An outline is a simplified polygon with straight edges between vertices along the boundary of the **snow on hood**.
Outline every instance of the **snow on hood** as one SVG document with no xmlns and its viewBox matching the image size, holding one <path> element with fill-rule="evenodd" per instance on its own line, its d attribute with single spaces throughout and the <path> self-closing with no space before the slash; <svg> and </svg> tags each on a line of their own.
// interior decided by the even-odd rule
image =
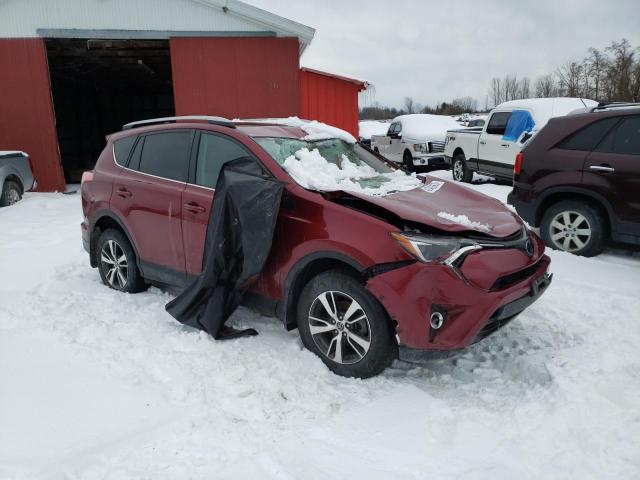
<svg viewBox="0 0 640 480">
<path fill-rule="evenodd" d="M 438 217 L 443 218 L 453 223 L 458 224 L 471 229 L 485 232 L 489 232 L 493 229 L 490 225 L 470 220 L 468 216 L 463 214 L 457 215 L 445 212 L 439 212 L 437 215 Z"/>
<path fill-rule="evenodd" d="M 336 138 L 340 139 L 352 144 L 356 143 L 356 139 L 351 134 L 346 131 L 330 125 L 314 120 L 304 120 L 297 117 L 289 117 L 287 118 L 249 119 L 233 119 L 232 122 L 241 122 L 264 123 L 281 125 L 294 127 L 298 127 L 308 134 L 302 140 L 312 141 Z"/>
<path fill-rule="evenodd" d="M 374 135 L 385 135 L 389 128 L 391 122 L 385 121 L 369 120 L 359 121 L 359 137 L 363 139 L 370 139 Z"/>
<path fill-rule="evenodd" d="M 389 173 L 380 173 L 368 165 L 356 165 L 343 154 L 340 167 L 334 163 L 327 161 L 320 153 L 318 149 L 309 150 L 304 148 L 284 160 L 283 167 L 298 184 L 308 189 L 322 191 L 338 191 L 355 192 L 370 196 L 383 196 L 393 192 L 410 190 L 420 186 L 424 183 L 414 175 L 409 175 L 399 169 Z"/>
<path fill-rule="evenodd" d="M 522 229 L 523 224 L 519 217 L 498 200 L 453 182 L 426 175 L 427 181 L 423 187 L 384 196 L 366 196 L 356 192 L 349 192 L 354 196 L 384 209 L 405 220 L 430 226 L 442 231 L 455 233 L 473 231 L 497 238 L 503 238 L 513 235 Z"/>
<path fill-rule="evenodd" d="M 402 123 L 402 137 L 418 140 L 445 140 L 447 130 L 460 129 L 460 124 L 450 117 L 442 115 L 422 114 L 412 114 L 408 115 L 403 115 L 396 117 L 393 121 Z"/>
</svg>

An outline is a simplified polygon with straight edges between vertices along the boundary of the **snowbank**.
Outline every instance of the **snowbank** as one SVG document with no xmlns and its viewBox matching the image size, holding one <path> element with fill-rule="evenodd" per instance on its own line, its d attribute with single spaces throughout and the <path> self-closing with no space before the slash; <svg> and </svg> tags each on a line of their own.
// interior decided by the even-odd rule
<svg viewBox="0 0 640 480">
<path fill-rule="evenodd" d="M 344 130 L 313 120 L 303 120 L 297 117 L 289 117 L 287 118 L 249 119 L 234 119 L 233 122 L 240 122 L 265 123 L 289 126 L 300 128 L 308 134 L 302 140 L 313 141 L 334 138 L 338 138 L 352 144 L 356 143 L 356 139 L 349 133 Z"/>
<path fill-rule="evenodd" d="M 412 114 L 399 116 L 393 119 L 393 122 L 401 121 L 402 127 L 402 134 L 403 138 L 408 138 L 416 140 L 431 140 L 444 141 L 445 139 L 447 130 L 460 129 L 460 124 L 450 117 L 442 115 L 422 114 Z"/>
<path fill-rule="evenodd" d="M 411 190 L 423 184 L 415 175 L 409 175 L 399 169 L 390 173 L 379 173 L 367 164 L 357 165 L 351 161 L 343 154 L 340 166 L 325 159 L 320 153 L 318 149 L 310 150 L 303 148 L 285 160 L 283 166 L 295 181 L 305 188 L 321 191 L 350 191 L 375 196 L 382 196 L 397 191 Z"/>
<path fill-rule="evenodd" d="M 369 120 L 364 120 L 359 122 L 359 137 L 363 139 L 370 139 L 374 135 L 385 135 L 387 132 L 390 124 L 391 123 L 387 121 Z"/>
</svg>

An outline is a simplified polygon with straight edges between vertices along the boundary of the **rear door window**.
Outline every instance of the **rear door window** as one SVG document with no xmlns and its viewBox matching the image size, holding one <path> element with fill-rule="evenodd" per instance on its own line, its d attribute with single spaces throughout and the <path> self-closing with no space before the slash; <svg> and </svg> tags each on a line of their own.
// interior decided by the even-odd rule
<svg viewBox="0 0 640 480">
<path fill-rule="evenodd" d="M 597 151 L 607 153 L 613 153 L 627 155 L 640 155 L 640 117 L 630 117 L 624 119 L 615 129 L 610 132 L 602 143 L 598 146 Z"/>
<path fill-rule="evenodd" d="M 159 177 L 183 182 L 187 181 L 188 175 L 189 159 L 194 132 L 191 130 L 176 130 L 176 131 L 157 133 L 145 135 L 139 162 L 138 171 Z"/>
<path fill-rule="evenodd" d="M 230 161 L 243 157 L 251 156 L 250 152 L 237 142 L 228 137 L 203 132 L 201 135 L 198 149 L 195 184 L 211 188 L 215 188 L 220 171 L 224 164 Z"/>
<path fill-rule="evenodd" d="M 619 120 L 619 117 L 613 117 L 594 122 L 579 130 L 568 137 L 559 144 L 559 148 L 568 150 L 591 151 L 600 143 L 603 138 Z"/>
<path fill-rule="evenodd" d="M 495 112 L 490 118 L 486 130 L 486 134 L 503 135 L 506 129 L 507 124 L 511 116 L 511 112 Z"/>
</svg>

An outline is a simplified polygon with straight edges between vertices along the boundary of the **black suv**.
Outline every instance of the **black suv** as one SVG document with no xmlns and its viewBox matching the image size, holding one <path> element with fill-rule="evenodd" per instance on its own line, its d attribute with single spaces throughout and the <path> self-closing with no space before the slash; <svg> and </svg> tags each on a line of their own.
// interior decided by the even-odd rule
<svg viewBox="0 0 640 480">
<path fill-rule="evenodd" d="M 515 207 L 520 216 L 533 226 L 539 227 L 546 244 L 553 248 L 585 256 L 594 256 L 601 252 L 609 239 L 621 243 L 640 244 L 640 104 L 610 103 L 580 113 L 554 118 L 536 135 L 529 142 L 516 159 L 514 170 L 514 187 L 507 200 Z"/>
</svg>

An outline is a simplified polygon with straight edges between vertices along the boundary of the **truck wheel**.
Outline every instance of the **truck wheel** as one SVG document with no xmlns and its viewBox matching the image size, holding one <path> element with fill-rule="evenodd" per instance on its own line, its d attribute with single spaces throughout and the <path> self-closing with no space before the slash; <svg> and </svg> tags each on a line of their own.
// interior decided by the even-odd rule
<svg viewBox="0 0 640 480">
<path fill-rule="evenodd" d="M 454 156 L 452 164 L 452 174 L 454 180 L 460 182 L 471 183 L 473 176 L 473 171 L 469 170 L 466 165 L 466 159 L 463 153 L 459 153 Z"/>
<path fill-rule="evenodd" d="M 355 277 L 346 272 L 338 270 L 331 270 L 315 276 L 304 288 L 298 302 L 297 311 L 297 323 L 300 335 L 305 347 L 320 357 L 330 370 L 339 375 L 348 377 L 369 378 L 381 373 L 397 357 L 397 347 L 390 323 L 382 307 Z"/>
<path fill-rule="evenodd" d="M 19 186 L 16 182 L 10 181 L 6 181 L 2 190 L 0 197 L 0 207 L 10 206 L 18 202 L 22 198 L 22 194 L 21 190 Z"/>
<path fill-rule="evenodd" d="M 607 222 L 602 212 L 588 204 L 570 200 L 558 202 L 544 213 L 540 227 L 541 235 L 547 245 L 554 249 L 566 251 L 578 255 L 589 257 L 599 254 L 603 251 L 607 233 Z"/>
<path fill-rule="evenodd" d="M 405 151 L 403 156 L 403 160 L 404 168 L 410 172 L 413 172 L 415 169 L 413 162 L 412 154 L 408 151 Z"/>
<path fill-rule="evenodd" d="M 146 290 L 148 286 L 142 277 L 138 268 L 134 251 L 125 235 L 121 232 L 115 229 L 107 229 L 100 236 L 97 246 L 98 268 L 103 283 L 113 289 L 129 293 L 137 293 Z"/>
</svg>

